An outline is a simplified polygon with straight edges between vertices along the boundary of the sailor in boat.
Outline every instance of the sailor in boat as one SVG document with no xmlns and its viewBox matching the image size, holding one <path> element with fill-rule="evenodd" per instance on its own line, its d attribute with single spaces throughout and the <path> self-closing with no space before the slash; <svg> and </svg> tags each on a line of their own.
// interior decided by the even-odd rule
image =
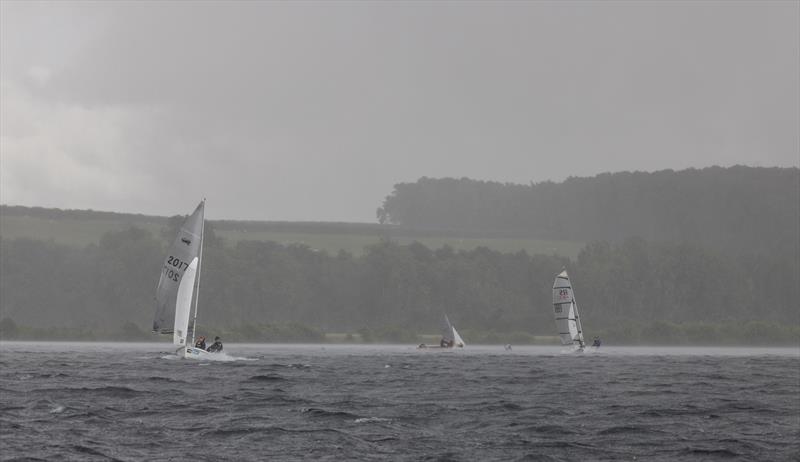
<svg viewBox="0 0 800 462">
<path fill-rule="evenodd" d="M 197 348 L 204 350 L 206 349 L 206 345 L 205 338 L 204 336 L 200 336 L 197 340 L 194 346 Z"/>
<path fill-rule="evenodd" d="M 218 336 L 214 338 L 216 339 L 212 345 L 208 347 L 207 351 L 213 353 L 217 352 L 221 352 L 223 349 L 223 345 L 219 336 Z"/>
<path fill-rule="evenodd" d="M 595 336 L 593 342 L 592 346 L 596 348 L 598 348 L 600 347 L 602 342 L 598 336 Z"/>
</svg>

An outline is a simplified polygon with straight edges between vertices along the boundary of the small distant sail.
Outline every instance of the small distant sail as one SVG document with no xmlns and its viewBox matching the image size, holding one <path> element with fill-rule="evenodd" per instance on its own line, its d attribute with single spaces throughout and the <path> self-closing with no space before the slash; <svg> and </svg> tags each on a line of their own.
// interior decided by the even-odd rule
<svg viewBox="0 0 800 462">
<path fill-rule="evenodd" d="M 443 339 L 447 342 L 455 342 L 455 338 L 453 332 L 453 328 L 446 314 L 444 316 L 443 322 L 441 326 L 441 334 Z"/>
<path fill-rule="evenodd" d="M 574 345 L 579 348 L 583 348 L 584 342 L 577 306 L 569 277 L 565 269 L 556 277 L 553 288 L 553 300 L 555 319 L 560 339 L 563 345 Z"/>
<path fill-rule="evenodd" d="M 465 343 L 455 328 L 450 322 L 446 314 L 445 313 L 443 320 L 441 331 L 442 337 L 445 342 L 451 343 L 451 345 L 455 347 L 459 347 L 463 348 L 465 345 Z"/>
</svg>

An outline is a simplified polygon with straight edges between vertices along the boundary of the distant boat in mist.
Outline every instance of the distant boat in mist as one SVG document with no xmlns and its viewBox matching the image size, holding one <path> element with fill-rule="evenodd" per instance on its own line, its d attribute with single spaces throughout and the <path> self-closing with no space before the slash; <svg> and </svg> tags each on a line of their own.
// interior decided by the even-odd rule
<svg viewBox="0 0 800 462">
<path fill-rule="evenodd" d="M 583 352 L 585 345 L 580 317 L 572 286 L 567 271 L 564 270 L 556 276 L 553 287 L 553 301 L 556 326 L 562 345 L 571 346 L 578 352 Z"/>
<path fill-rule="evenodd" d="M 441 335 L 442 337 L 439 345 L 432 345 L 420 344 L 418 348 L 465 348 L 465 342 L 459 334 L 455 327 L 449 320 L 449 319 L 445 313 L 441 327 Z"/>
</svg>

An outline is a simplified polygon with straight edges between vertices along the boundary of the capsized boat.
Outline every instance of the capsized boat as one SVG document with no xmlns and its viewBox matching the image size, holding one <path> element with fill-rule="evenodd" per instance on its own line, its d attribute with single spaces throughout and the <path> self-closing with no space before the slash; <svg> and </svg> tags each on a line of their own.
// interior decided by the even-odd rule
<svg viewBox="0 0 800 462">
<path fill-rule="evenodd" d="M 165 258 L 155 296 L 156 308 L 152 331 L 161 334 L 173 334 L 173 344 L 178 347 L 175 354 L 187 358 L 202 359 L 214 354 L 195 347 L 194 331 L 196 325 L 203 246 L 205 198 L 203 199 L 193 212 L 183 223 Z M 192 305 L 194 305 L 194 314 L 191 318 Z"/>
<path fill-rule="evenodd" d="M 581 323 L 577 305 L 575 300 L 574 293 L 567 271 L 564 270 L 556 276 L 553 288 L 553 302 L 556 325 L 562 345 L 568 345 L 573 347 L 577 352 L 583 352 L 585 345 Z"/>
</svg>

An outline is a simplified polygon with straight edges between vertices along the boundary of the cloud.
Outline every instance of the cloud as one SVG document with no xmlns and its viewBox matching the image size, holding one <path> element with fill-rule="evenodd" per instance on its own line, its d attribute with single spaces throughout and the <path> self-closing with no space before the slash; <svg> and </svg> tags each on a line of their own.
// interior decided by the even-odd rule
<svg viewBox="0 0 800 462">
<path fill-rule="evenodd" d="M 137 166 L 135 137 L 144 119 L 152 117 L 152 111 L 112 106 L 89 108 L 80 105 L 48 102 L 37 99 L 23 88 L 4 80 L 0 85 L 0 98 L 3 102 L 0 112 L 0 147 L 2 166 L 0 173 L 0 187 L 3 202 L 39 204 L 45 206 L 63 205 L 60 198 L 71 197 L 72 208 L 95 207 L 100 197 L 105 203 L 131 207 L 132 198 L 152 190 L 152 177 Z"/>
<path fill-rule="evenodd" d="M 34 66 L 28 69 L 28 75 L 39 85 L 45 85 L 49 80 L 51 76 L 52 72 L 50 69 L 44 66 Z"/>
<path fill-rule="evenodd" d="M 0 77 L 2 84 L 2 202 L 134 211 L 163 214 L 182 213 L 201 196 L 208 197 L 211 217 L 229 218 L 373 221 L 373 212 L 395 183 L 425 176 L 460 176 L 522 183 L 621 170 L 699 167 L 716 164 L 797 165 L 800 136 L 797 4 L 725 6 L 664 3 L 633 7 L 626 3 L 470 3 L 466 4 L 202 2 L 116 2 L 90 9 L 83 3 L 38 4 L 33 10 L 4 4 Z"/>
</svg>

